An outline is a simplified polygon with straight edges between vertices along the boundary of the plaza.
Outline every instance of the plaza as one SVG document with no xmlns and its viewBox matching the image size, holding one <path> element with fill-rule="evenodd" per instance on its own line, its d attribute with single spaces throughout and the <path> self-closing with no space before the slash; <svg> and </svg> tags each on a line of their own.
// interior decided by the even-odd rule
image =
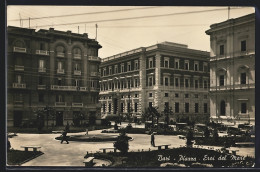
<svg viewBox="0 0 260 172">
<path fill-rule="evenodd" d="M 113 142 L 78 142 L 70 141 L 69 144 L 64 143 L 60 145 L 60 141 L 54 138 L 60 136 L 60 134 L 23 134 L 17 133 L 17 136 L 10 138 L 11 145 L 13 149 L 18 150 L 24 150 L 20 146 L 29 145 L 34 145 L 41 146 L 40 152 L 41 150 L 44 154 L 32 160 L 21 165 L 24 166 L 77 166 L 82 167 L 84 166 L 83 161 L 87 151 L 90 153 L 94 153 L 105 147 L 113 147 Z M 153 150 L 157 150 L 157 148 L 151 146 L 150 141 L 150 135 L 146 134 L 127 134 L 134 139 L 129 142 L 129 152 L 134 151 L 134 152 L 143 151 Z M 170 148 L 176 148 L 186 145 L 186 140 L 181 139 L 177 136 L 167 135 L 155 135 L 155 145 L 166 144 L 171 144 Z M 250 156 L 254 157 L 255 153 L 255 148 L 235 148 L 231 147 L 230 149 L 235 149 L 239 150 L 236 155 L 245 156 Z M 86 132 L 82 132 L 78 133 L 68 133 L 68 136 L 73 135 L 84 135 Z M 90 131 L 89 134 L 100 134 L 102 130 L 96 130 L 94 131 Z M 214 145 L 214 149 L 220 149 L 222 148 Z M 108 135 L 115 135 L 115 133 L 105 133 Z M 201 147 L 207 149 L 209 146 L 203 146 Z M 123 123 L 122 126 L 127 125 L 127 123 Z M 141 125 L 139 126 L 136 127 L 142 127 Z"/>
</svg>

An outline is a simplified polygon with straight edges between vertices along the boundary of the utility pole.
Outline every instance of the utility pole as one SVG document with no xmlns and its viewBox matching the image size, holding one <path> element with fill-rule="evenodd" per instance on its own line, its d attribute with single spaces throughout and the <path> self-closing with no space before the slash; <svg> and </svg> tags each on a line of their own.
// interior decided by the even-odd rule
<svg viewBox="0 0 260 172">
<path fill-rule="evenodd" d="M 19 12 L 20 22 L 20 27 L 22 27 L 22 21 L 21 14 Z"/>
<path fill-rule="evenodd" d="M 30 16 L 29 18 L 29 30 L 30 28 Z"/>
<path fill-rule="evenodd" d="M 230 19 L 230 6 L 228 6 L 228 19 Z"/>
<path fill-rule="evenodd" d="M 78 35 L 79 33 L 79 25 L 78 27 Z"/>
</svg>

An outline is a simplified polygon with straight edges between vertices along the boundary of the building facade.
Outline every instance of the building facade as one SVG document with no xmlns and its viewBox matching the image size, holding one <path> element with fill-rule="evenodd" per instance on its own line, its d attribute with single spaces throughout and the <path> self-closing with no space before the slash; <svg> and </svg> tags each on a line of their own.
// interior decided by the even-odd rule
<svg viewBox="0 0 260 172">
<path fill-rule="evenodd" d="M 199 120 L 205 120 L 209 119 L 209 100 L 208 96 L 209 86 L 209 65 L 208 63 L 209 53 L 202 51 L 190 49 L 186 45 L 169 42 L 165 42 L 148 47 L 143 47 L 102 59 L 100 67 L 101 78 L 100 85 L 100 92 L 101 114 L 103 118 L 110 115 L 115 115 L 120 116 L 131 113 L 131 115 L 140 115 L 144 113 L 148 107 L 157 107 L 159 113 L 163 112 L 166 107 L 171 108 L 173 113 L 170 118 L 175 121 L 179 121 L 182 119 Z"/>
<path fill-rule="evenodd" d="M 36 111 L 45 107 L 54 109 L 55 115 L 51 118 L 45 118 L 45 126 L 48 120 L 49 125 L 61 126 L 69 122 L 69 124 L 77 122 L 80 116 L 83 121 L 78 122 L 87 122 L 88 118 L 97 114 L 100 108 L 98 105 L 99 83 L 99 75 L 98 71 L 101 59 L 98 56 L 98 51 L 101 47 L 97 41 L 88 38 L 88 34 L 76 34 L 69 31 L 65 32 L 52 29 L 46 30 L 42 29 L 36 32 L 34 29 L 29 29 L 9 26 L 7 31 L 8 33 L 8 50 L 7 61 L 8 65 L 7 72 L 7 87 L 8 91 L 7 100 L 7 125 L 18 127 L 31 120 L 36 119 Z"/>
<path fill-rule="evenodd" d="M 254 123 L 255 119 L 255 14 L 251 14 L 234 19 L 231 19 L 224 22 L 211 25 L 209 30 L 206 31 L 206 34 L 210 35 L 210 43 L 211 49 L 210 56 L 210 76 L 211 80 L 210 85 L 210 106 L 211 120 L 219 122 L 234 124 L 245 123 Z"/>
</svg>

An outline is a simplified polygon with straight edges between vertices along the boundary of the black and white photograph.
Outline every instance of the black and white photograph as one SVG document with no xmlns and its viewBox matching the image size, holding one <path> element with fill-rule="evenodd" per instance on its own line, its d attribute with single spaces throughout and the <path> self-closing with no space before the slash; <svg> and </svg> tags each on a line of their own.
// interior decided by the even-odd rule
<svg viewBox="0 0 260 172">
<path fill-rule="evenodd" d="M 87 170 L 95 168 L 183 168 L 255 168 L 255 161 L 255 25 L 256 13 L 253 6 L 112 6 L 86 5 L 82 6 L 40 5 L 7 5 L 6 23 L 6 107 L 6 167 L 79 167 Z"/>
</svg>

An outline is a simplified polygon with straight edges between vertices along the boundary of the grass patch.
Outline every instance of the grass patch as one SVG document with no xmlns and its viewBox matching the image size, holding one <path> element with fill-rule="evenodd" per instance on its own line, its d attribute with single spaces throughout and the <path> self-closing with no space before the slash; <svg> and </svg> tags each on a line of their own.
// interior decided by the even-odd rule
<svg viewBox="0 0 260 172">
<path fill-rule="evenodd" d="M 43 154 L 41 151 L 35 151 L 37 152 L 31 151 L 25 151 L 15 150 L 11 150 L 7 152 L 7 164 L 10 165 L 20 165 L 26 162 Z"/>
</svg>

